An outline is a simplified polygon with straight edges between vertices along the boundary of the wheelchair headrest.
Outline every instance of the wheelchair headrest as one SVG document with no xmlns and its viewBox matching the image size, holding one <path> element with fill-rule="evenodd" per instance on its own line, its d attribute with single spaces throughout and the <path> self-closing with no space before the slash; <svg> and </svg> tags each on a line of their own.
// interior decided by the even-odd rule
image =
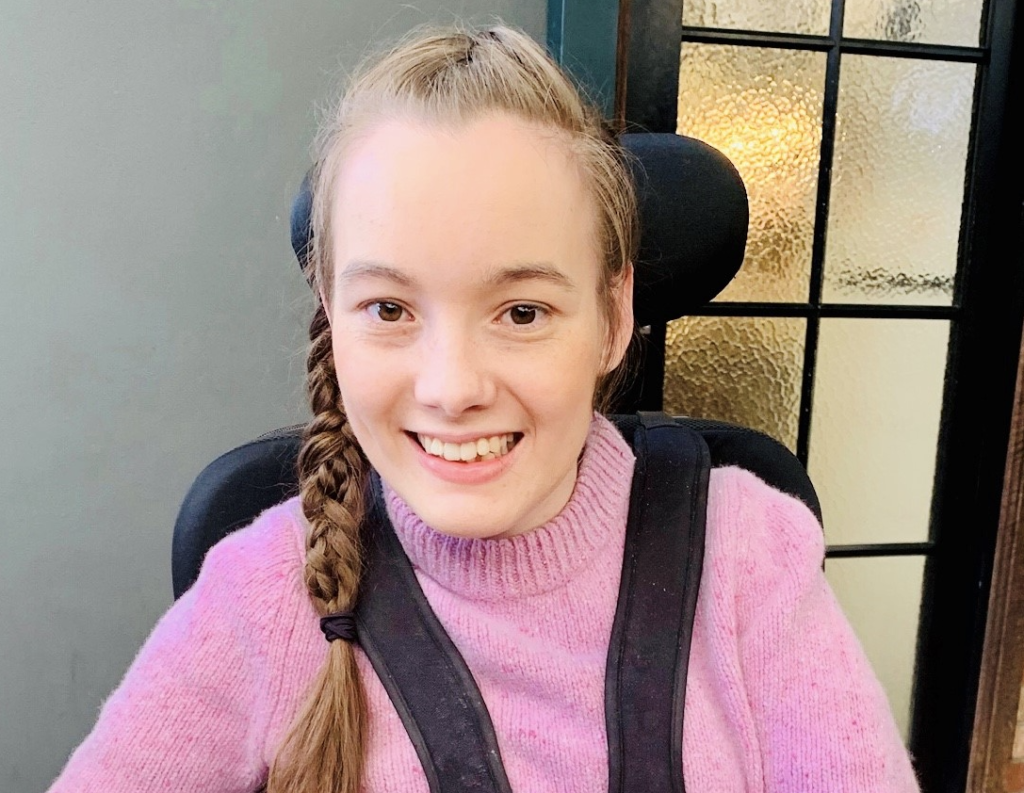
<svg viewBox="0 0 1024 793">
<path fill-rule="evenodd" d="M 641 233 L 640 250 L 635 267 L 634 312 L 640 326 L 675 319 L 711 300 L 731 281 L 742 263 L 747 235 L 748 205 L 744 185 L 734 166 L 721 152 L 696 139 L 665 133 L 624 134 L 620 140 L 628 152 L 639 201 Z M 293 204 L 291 216 L 291 242 L 301 267 L 305 269 L 311 233 L 310 220 L 312 198 L 308 173 Z"/>
</svg>

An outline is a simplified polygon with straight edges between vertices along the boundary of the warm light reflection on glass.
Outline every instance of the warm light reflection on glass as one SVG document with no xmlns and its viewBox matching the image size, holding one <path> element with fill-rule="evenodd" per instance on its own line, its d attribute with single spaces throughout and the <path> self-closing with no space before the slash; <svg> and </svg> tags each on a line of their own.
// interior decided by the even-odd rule
<svg viewBox="0 0 1024 793">
<path fill-rule="evenodd" d="M 795 450 L 797 439 L 806 321 L 798 318 L 714 317 L 683 317 L 668 324 L 666 338 L 666 368 L 663 402 L 665 411 L 673 414 L 724 420 L 763 431 Z"/>
<path fill-rule="evenodd" d="M 750 232 L 743 269 L 718 300 L 805 302 L 809 281 L 820 143 L 825 54 L 819 53 L 687 43 L 683 45 L 678 114 L 678 132 L 704 140 L 722 151 L 736 166 L 747 187 L 751 211 Z"/>
</svg>

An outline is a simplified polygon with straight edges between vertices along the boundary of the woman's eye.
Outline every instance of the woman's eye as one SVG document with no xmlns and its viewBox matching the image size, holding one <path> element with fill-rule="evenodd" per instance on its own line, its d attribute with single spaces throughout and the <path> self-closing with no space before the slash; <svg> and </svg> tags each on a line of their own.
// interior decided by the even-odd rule
<svg viewBox="0 0 1024 793">
<path fill-rule="evenodd" d="M 403 318 L 404 310 L 399 304 L 385 301 L 380 301 L 375 303 L 371 304 L 370 308 L 377 318 L 384 322 L 396 322 Z"/>
<path fill-rule="evenodd" d="M 531 324 L 536 321 L 539 310 L 538 307 L 529 305 L 517 305 L 509 309 L 509 316 L 513 324 L 520 325 L 526 325 Z"/>
</svg>

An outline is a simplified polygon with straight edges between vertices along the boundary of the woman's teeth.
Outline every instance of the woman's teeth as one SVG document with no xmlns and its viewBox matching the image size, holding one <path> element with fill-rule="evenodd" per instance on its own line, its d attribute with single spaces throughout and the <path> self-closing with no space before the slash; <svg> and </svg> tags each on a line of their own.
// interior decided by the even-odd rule
<svg viewBox="0 0 1024 793">
<path fill-rule="evenodd" d="M 480 438 L 476 440 L 463 443 L 444 442 L 436 438 L 420 434 L 416 436 L 423 449 L 429 454 L 451 461 L 471 462 L 478 460 L 492 460 L 507 454 L 516 443 L 515 435 L 511 433 L 502 435 Z"/>
</svg>

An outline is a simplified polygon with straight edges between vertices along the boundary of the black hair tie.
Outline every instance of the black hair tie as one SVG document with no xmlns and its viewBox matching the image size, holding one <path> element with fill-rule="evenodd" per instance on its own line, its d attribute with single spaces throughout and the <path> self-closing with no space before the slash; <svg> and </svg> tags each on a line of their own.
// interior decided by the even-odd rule
<svg viewBox="0 0 1024 793">
<path fill-rule="evenodd" d="M 320 618 L 320 627 L 329 643 L 339 639 L 349 642 L 356 642 L 356 625 L 355 618 L 352 612 L 337 612 Z"/>
</svg>

